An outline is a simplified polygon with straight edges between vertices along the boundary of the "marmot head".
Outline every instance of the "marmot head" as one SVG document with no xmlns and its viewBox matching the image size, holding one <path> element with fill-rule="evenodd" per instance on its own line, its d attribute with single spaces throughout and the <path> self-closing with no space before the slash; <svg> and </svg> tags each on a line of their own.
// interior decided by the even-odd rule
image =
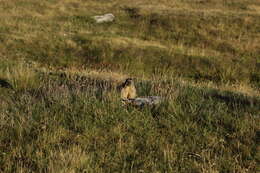
<svg viewBox="0 0 260 173">
<path fill-rule="evenodd" d="M 134 84 L 134 82 L 132 78 L 128 78 L 125 80 L 124 87 L 126 86 L 129 86 Z"/>
</svg>

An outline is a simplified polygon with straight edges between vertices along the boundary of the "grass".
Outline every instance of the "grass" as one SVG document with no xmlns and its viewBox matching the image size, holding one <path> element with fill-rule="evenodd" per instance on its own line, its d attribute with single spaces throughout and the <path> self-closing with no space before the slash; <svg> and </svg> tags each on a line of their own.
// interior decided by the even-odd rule
<svg viewBox="0 0 260 173">
<path fill-rule="evenodd" d="M 1 47 L 3 56 L 17 59 L 24 58 L 59 67 L 66 67 L 82 65 L 98 69 L 107 68 L 114 71 L 120 69 L 134 75 L 144 74 L 148 76 L 160 73 L 171 72 L 175 75 L 187 78 L 220 82 L 243 82 L 259 86 L 259 38 L 259 14 L 255 9 L 260 4 L 256 1 L 242 1 L 237 2 L 217 1 L 213 0 L 196 2 L 186 1 L 176 1 L 159 5 L 157 1 L 149 5 L 150 1 L 144 1 L 139 5 L 137 1 L 130 5 L 125 1 L 102 2 L 98 1 L 81 2 L 76 0 L 70 0 L 65 3 L 61 3 L 57 1 L 36 2 L 24 1 L 1 2 L 2 11 L 1 28 L 1 39 L 4 44 Z M 91 16 L 112 10 L 116 14 L 116 22 L 107 24 L 96 24 L 92 21 Z"/>
<path fill-rule="evenodd" d="M 52 0 L 37 2 L 30 0 L 15 0 L 11 1 L 0 1 L 0 83 L 7 80 L 15 89 L 0 88 L 0 172 L 155 172 L 242 172 L 258 172 L 260 158 L 259 141 L 260 73 L 259 69 L 260 42 L 259 31 L 260 23 L 259 2 L 255 0 L 239 0 L 235 1 L 217 0 L 174 0 L 170 2 L 155 0 L 132 1 L 124 0 L 103 1 L 91 0 L 87 1 L 71 0 L 62 1 Z M 140 109 L 122 106 L 116 89 L 118 84 L 129 76 L 135 77 L 138 94 L 142 96 L 151 95 L 160 95 L 166 99 L 159 107 Z M 117 17 L 114 23 L 96 24 L 91 16 L 112 12 Z"/>
<path fill-rule="evenodd" d="M 99 76 L 92 76 L 93 72 L 86 73 L 53 72 L 37 67 L 37 71 L 32 81 L 38 81 L 37 85 L 17 83 L 21 86 L 16 86 L 15 91 L 11 92 L 7 89 L 1 89 L 1 161 L 1 172 L 8 172 L 143 172 L 252 172 L 256 172 L 259 159 L 258 145 L 259 131 L 259 112 L 260 100 L 259 96 L 249 96 L 236 92 L 188 84 L 175 80 L 161 80 L 154 82 L 147 80 L 137 80 L 137 86 L 139 95 L 161 95 L 166 98 L 166 102 L 154 109 L 147 108 L 143 110 L 122 107 L 116 88 L 118 81 L 110 79 L 105 80 L 101 72 Z M 15 77 L 16 73 L 11 74 L 9 69 L 10 76 Z M 28 68 L 33 70 L 35 68 L 18 65 Z"/>
</svg>

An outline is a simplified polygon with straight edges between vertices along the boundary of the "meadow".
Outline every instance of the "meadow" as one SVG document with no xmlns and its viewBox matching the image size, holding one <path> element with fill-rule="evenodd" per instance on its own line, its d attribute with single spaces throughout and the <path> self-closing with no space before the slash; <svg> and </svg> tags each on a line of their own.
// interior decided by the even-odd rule
<svg viewBox="0 0 260 173">
<path fill-rule="evenodd" d="M 200 173 L 253 173 L 259 171 L 260 153 L 260 3 L 256 0 L 167 0 L 47 0 L 43 1 L 25 0 L 16 0 L 8 1 L 0 0 L 0 172 L 70 173 L 122 172 L 157 173 L 161 172 Z M 139 96 L 158 95 L 165 98 L 161 105 L 142 109 L 123 106 L 120 97 L 116 87 L 128 77 L 134 77 Z M 114 22 L 98 24 L 91 17 L 112 12 L 116 17 Z M 13 87 L 8 87 L 4 82 L 8 82 Z"/>
</svg>

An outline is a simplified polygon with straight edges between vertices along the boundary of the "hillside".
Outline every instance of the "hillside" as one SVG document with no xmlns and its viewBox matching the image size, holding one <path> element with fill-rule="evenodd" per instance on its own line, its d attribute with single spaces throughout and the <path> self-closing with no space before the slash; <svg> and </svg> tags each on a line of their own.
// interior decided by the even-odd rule
<svg viewBox="0 0 260 173">
<path fill-rule="evenodd" d="M 260 153 L 259 143 L 260 133 L 260 11 L 260 2 L 256 0 L 139 0 L 48 0 L 44 1 L 24 0 L 13 0 L 0 2 L 0 172 L 136 172 L 219 172 L 250 173 L 259 171 Z M 134 77 L 139 96 L 159 95 L 166 99 L 163 104 L 154 108 L 137 109 L 132 107 L 123 107 L 116 88 L 126 77 Z M 106 13 L 114 13 L 115 21 L 108 23 L 96 24 L 92 17 Z"/>
</svg>

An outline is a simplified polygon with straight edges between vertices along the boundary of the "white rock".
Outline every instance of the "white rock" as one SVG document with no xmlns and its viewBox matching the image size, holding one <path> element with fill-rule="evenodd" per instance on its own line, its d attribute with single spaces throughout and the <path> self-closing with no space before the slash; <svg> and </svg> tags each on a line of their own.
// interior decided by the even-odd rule
<svg viewBox="0 0 260 173">
<path fill-rule="evenodd" d="M 107 14 L 106 14 L 99 16 L 94 16 L 93 18 L 95 19 L 96 23 L 99 23 L 110 22 L 114 21 L 115 17 L 113 14 L 109 13 Z"/>
</svg>

